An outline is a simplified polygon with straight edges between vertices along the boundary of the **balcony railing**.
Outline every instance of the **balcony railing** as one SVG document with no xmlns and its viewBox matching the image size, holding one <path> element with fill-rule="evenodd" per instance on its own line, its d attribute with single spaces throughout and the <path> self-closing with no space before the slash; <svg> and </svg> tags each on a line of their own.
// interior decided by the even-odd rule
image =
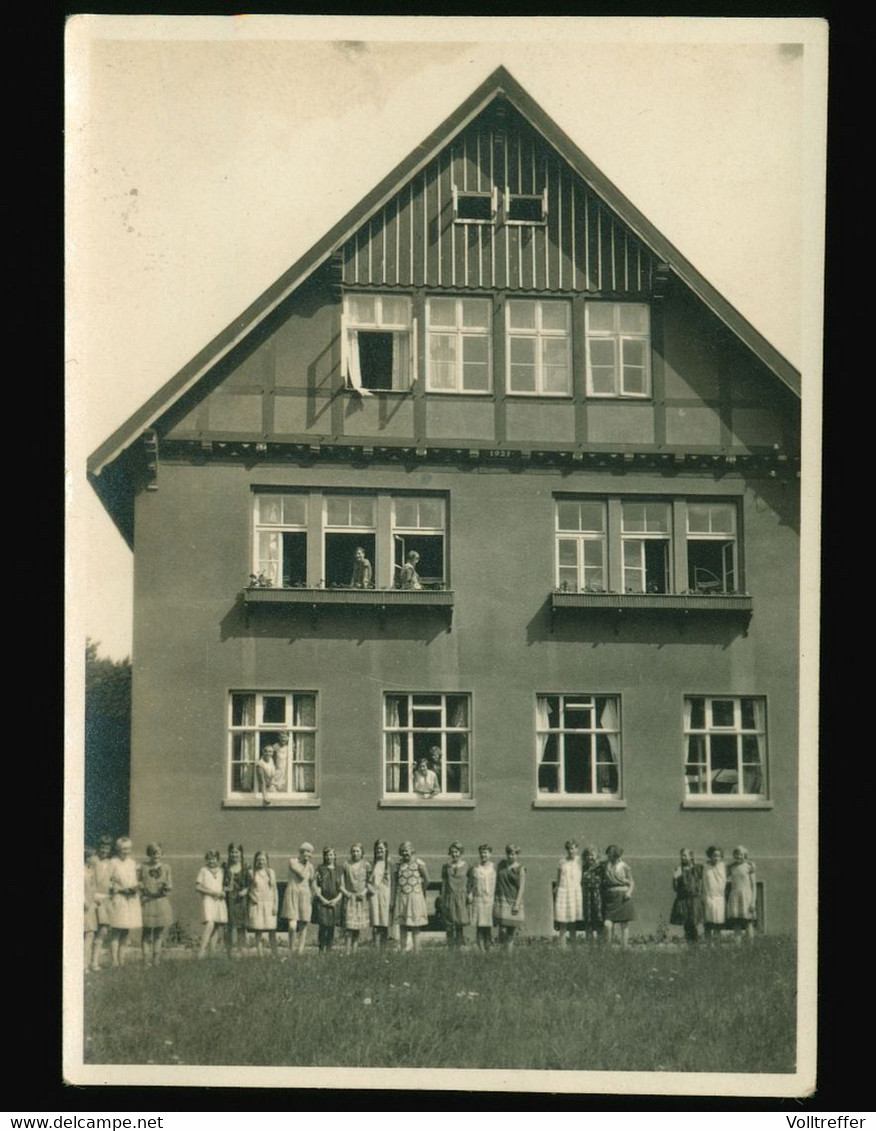
<svg viewBox="0 0 876 1131">
<path fill-rule="evenodd" d="M 442 610 L 446 616 L 448 632 L 451 624 L 455 593 L 449 589 L 367 589 L 340 587 L 334 588 L 283 588 L 249 587 L 242 592 L 247 611 L 254 606 L 283 606 L 295 610 L 308 610 L 316 620 L 320 611 L 330 608 L 343 609 L 372 609 L 381 617 L 392 610 L 424 611 Z"/>
<path fill-rule="evenodd" d="M 605 611 L 620 614 L 627 612 L 664 612 L 677 614 L 704 613 L 723 615 L 731 614 L 745 618 L 746 624 L 753 612 L 753 599 L 749 594 L 704 592 L 670 593 L 567 592 L 557 590 L 551 594 L 551 607 L 552 619 L 559 613 L 571 610 Z"/>
</svg>

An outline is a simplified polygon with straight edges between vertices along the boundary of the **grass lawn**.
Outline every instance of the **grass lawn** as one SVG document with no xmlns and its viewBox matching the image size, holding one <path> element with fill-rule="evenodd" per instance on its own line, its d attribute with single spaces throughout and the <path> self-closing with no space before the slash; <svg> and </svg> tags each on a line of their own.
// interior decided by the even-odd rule
<svg viewBox="0 0 876 1131">
<path fill-rule="evenodd" d="M 297 961 L 172 958 L 153 970 L 135 964 L 85 977 L 85 1062 L 93 1064 L 515 1068 L 554 1070 L 784 1073 L 794 1071 L 796 948 L 788 938 L 760 938 L 752 948 L 725 942 L 715 948 L 641 945 L 624 950 L 580 947 L 562 952 L 538 940 L 509 952 L 449 951 L 439 945 L 423 947 L 418 955 L 362 950 L 356 955 L 307 953 Z"/>
</svg>

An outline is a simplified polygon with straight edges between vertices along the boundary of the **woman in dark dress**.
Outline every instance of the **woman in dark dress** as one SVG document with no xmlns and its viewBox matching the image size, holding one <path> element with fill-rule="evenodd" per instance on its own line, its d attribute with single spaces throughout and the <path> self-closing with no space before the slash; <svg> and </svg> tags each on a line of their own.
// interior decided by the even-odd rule
<svg viewBox="0 0 876 1131">
<path fill-rule="evenodd" d="M 673 888 L 675 896 L 670 915 L 670 924 L 683 927 L 686 941 L 690 944 L 696 944 L 699 934 L 699 928 L 703 921 L 703 906 L 702 895 L 703 889 L 702 866 L 695 863 L 694 854 L 690 848 L 681 848 L 680 853 L 680 863 L 673 873 Z"/>
<path fill-rule="evenodd" d="M 582 872 L 582 897 L 583 907 L 582 918 L 577 924 L 577 930 L 583 932 L 588 942 L 597 942 L 602 936 L 604 920 L 602 897 L 603 867 L 600 861 L 598 849 L 593 846 L 588 846 L 583 849 L 581 862 Z"/>
<path fill-rule="evenodd" d="M 343 895 L 341 887 L 340 874 L 336 864 L 336 854 L 334 848 L 326 846 L 323 851 L 323 862 L 316 870 L 314 882 L 315 886 L 312 921 L 318 925 L 318 947 L 320 953 L 332 949 L 335 927 L 340 923 L 340 913 L 339 906 Z"/>
<path fill-rule="evenodd" d="M 632 898 L 634 883 L 629 865 L 622 859 L 623 849 L 615 845 L 609 845 L 606 850 L 606 860 L 603 866 L 602 898 L 605 930 L 607 943 L 618 937 L 622 946 L 627 946 L 629 939 L 629 922 L 635 918 Z"/>
</svg>

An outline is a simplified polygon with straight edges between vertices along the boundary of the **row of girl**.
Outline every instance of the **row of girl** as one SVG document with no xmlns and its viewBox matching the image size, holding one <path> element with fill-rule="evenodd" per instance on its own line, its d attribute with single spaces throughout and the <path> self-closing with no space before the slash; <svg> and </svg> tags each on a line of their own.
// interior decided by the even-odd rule
<svg viewBox="0 0 876 1131">
<path fill-rule="evenodd" d="M 566 946 L 567 935 L 573 944 L 580 930 L 589 941 L 618 939 L 623 946 L 628 945 L 629 924 L 635 917 L 632 897 L 634 884 L 631 871 L 617 846 L 608 846 L 604 859 L 600 859 L 596 848 L 586 847 L 580 855 L 577 842 L 572 840 L 565 843 L 565 858 L 560 861 L 555 887 L 554 922 L 560 947 Z M 711 846 L 706 850 L 706 862 L 698 865 L 692 850 L 686 847 L 680 850 L 680 861 L 673 874 L 672 885 L 675 896 L 669 918 L 671 925 L 682 926 L 687 943 L 697 943 L 702 928 L 709 943 L 726 927 L 732 927 L 738 943 L 744 936 L 753 941 L 756 919 L 756 868 L 743 845 L 733 849 L 733 862 L 725 867 L 722 848 Z"/>
<path fill-rule="evenodd" d="M 325 847 L 320 865 L 312 864 L 313 846 L 305 841 L 288 864 L 288 877 L 281 905 L 276 874 L 265 852 L 257 852 L 249 868 L 241 845 L 230 844 L 225 862 L 217 851 L 208 851 L 195 883 L 203 909 L 199 957 L 205 957 L 222 938 L 229 955 L 241 953 L 250 932 L 255 936 L 257 953 L 276 955 L 278 920 L 286 920 L 290 953 L 303 953 L 309 923 L 317 924 L 319 951 L 331 950 L 337 928 L 344 930 L 347 951 L 356 951 L 363 931 L 370 929 L 376 946 L 384 947 L 392 929 L 398 929 L 400 948 L 418 950 L 420 930 L 429 923 L 426 895 L 430 884 L 429 872 L 409 841 L 401 843 L 397 861 L 391 861 L 388 842 L 377 840 L 369 862 L 360 843 L 352 844 L 348 860 L 340 864 L 333 848 Z M 147 845 L 147 860 L 137 865 L 129 837 L 113 842 L 105 836 L 95 852 L 86 852 L 85 887 L 86 964 L 98 971 L 107 938 L 113 967 L 121 965 L 130 930 L 141 929 L 145 965 L 160 963 L 165 930 L 173 924 L 171 871 L 158 844 Z M 510 950 L 525 919 L 526 870 L 516 844 L 506 846 L 504 859 L 495 865 L 489 844 L 479 845 L 477 862 L 470 865 L 463 859 L 463 845 L 454 840 L 441 871 L 441 888 L 436 907 L 451 947 L 463 945 L 465 927 L 473 925 L 478 949 L 489 949 L 496 926 L 500 945 Z M 610 844 L 603 857 L 589 846 L 580 855 L 576 841 L 567 841 L 554 888 L 554 917 L 560 947 L 583 931 L 588 938 L 628 944 L 629 923 L 634 919 L 632 874 L 620 847 Z M 688 941 L 696 941 L 702 922 L 708 935 L 728 920 L 753 932 L 755 873 L 744 848 L 737 848 L 728 874 L 719 848 L 709 848 L 706 865 L 697 865 L 689 849 L 681 849 L 681 862 L 672 879 L 676 897 L 670 921 L 683 927 Z"/>
</svg>

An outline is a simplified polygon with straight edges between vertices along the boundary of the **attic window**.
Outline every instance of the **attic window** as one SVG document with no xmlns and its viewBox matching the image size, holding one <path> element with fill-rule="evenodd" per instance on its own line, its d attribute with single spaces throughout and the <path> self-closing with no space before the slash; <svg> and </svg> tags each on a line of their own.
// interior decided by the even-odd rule
<svg viewBox="0 0 876 1131">
<path fill-rule="evenodd" d="M 359 392 L 382 391 L 406 391 L 413 381 L 415 351 L 413 345 L 414 328 L 411 297 L 404 295 L 348 294 L 344 301 L 344 372 L 348 387 Z"/>
<path fill-rule="evenodd" d="M 545 224 L 547 219 L 547 206 L 546 193 L 538 194 L 514 194 L 506 192 L 505 204 L 506 222 L 510 223 L 531 224 Z"/>
<path fill-rule="evenodd" d="M 490 223 L 494 220 L 497 208 L 496 192 L 472 192 L 458 190 L 454 185 L 453 194 L 454 220 L 461 223 Z"/>
</svg>

